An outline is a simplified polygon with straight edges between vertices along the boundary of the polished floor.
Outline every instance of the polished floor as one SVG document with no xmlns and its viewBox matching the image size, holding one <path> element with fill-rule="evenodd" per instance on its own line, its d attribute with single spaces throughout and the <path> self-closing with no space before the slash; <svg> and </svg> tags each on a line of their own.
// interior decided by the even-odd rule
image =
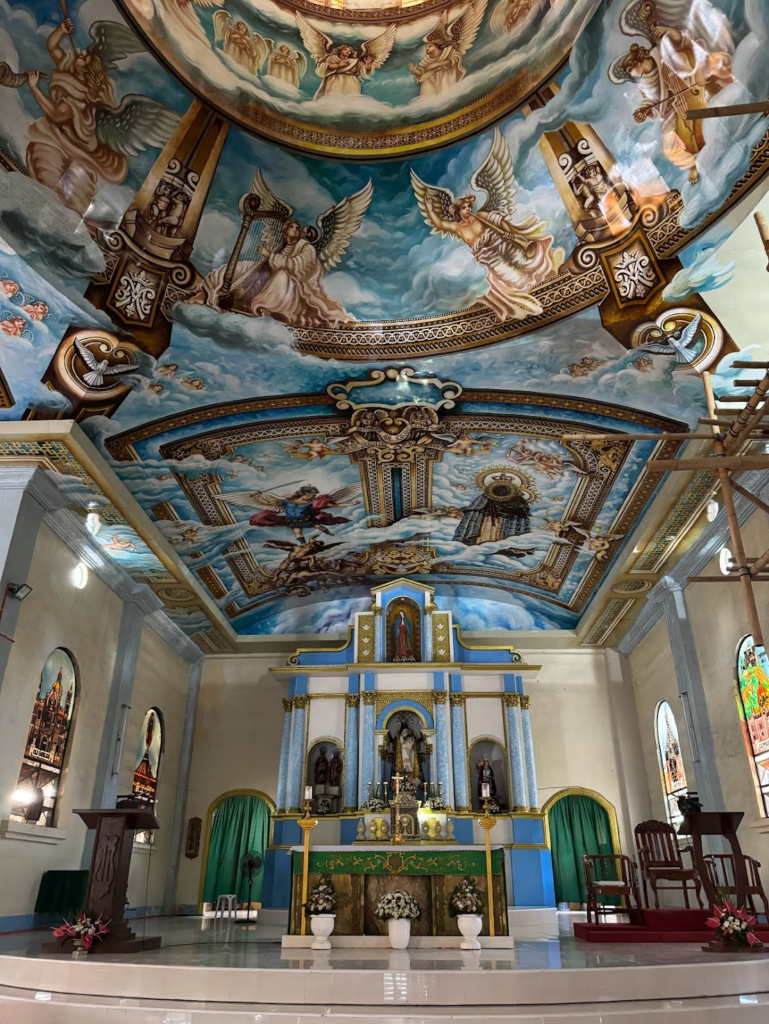
<svg viewBox="0 0 769 1024">
<path fill-rule="evenodd" d="M 326 953 L 280 949 L 281 927 L 185 918 L 159 918 L 136 923 L 135 931 L 164 936 L 161 949 L 124 957 L 50 957 L 41 950 L 48 933 L 28 932 L 0 936 L 0 1024 L 322 1024 L 429 1024 L 715 1024 L 766 1024 L 769 1020 L 769 953 L 735 956 L 709 954 L 692 945 L 617 946 L 581 943 L 568 934 L 518 942 L 513 950 L 484 950 L 474 953 L 446 950 L 337 949 Z"/>
</svg>

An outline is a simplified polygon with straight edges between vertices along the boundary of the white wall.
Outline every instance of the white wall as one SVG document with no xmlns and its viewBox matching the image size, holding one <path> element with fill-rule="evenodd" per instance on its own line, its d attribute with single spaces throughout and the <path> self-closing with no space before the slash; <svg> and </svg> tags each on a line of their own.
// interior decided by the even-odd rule
<svg viewBox="0 0 769 1024">
<path fill-rule="evenodd" d="M 177 903 L 186 906 L 197 905 L 201 874 L 204 867 L 204 845 L 208 811 L 213 801 L 231 790 L 258 790 L 276 801 L 279 759 L 283 722 L 282 697 L 288 696 L 288 682 L 279 681 L 268 672 L 269 668 L 286 662 L 281 656 L 253 656 L 211 657 L 205 660 L 197 719 L 184 828 L 191 817 L 201 817 L 204 828 L 200 854 L 196 859 L 181 858 L 177 889 Z"/>
</svg>

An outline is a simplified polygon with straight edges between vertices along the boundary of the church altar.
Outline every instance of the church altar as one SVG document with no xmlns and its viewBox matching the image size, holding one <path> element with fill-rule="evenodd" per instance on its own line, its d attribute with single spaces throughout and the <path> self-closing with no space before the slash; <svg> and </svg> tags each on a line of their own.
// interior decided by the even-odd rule
<svg viewBox="0 0 769 1024">
<path fill-rule="evenodd" d="M 395 889 L 408 891 L 417 901 L 421 911 L 420 917 L 412 922 L 412 935 L 417 936 L 459 935 L 456 919 L 449 916 L 449 896 L 464 877 L 470 877 L 479 889 L 484 907 L 488 906 L 485 850 L 472 846 L 421 845 L 408 849 L 381 844 L 351 848 L 347 846 L 323 846 L 312 849 L 309 856 L 309 891 L 325 876 L 329 876 L 337 899 L 334 935 L 387 935 L 387 922 L 376 918 L 374 913 L 378 901 L 384 893 Z M 508 933 L 506 904 L 505 851 L 496 847 L 492 852 L 493 902 L 496 934 L 505 937 Z M 301 898 L 303 859 L 302 847 L 291 849 L 292 886 L 291 891 L 290 934 L 299 935 L 301 927 Z M 484 912 L 482 935 L 489 935 L 488 917 Z"/>
<path fill-rule="evenodd" d="M 546 823 L 540 809 L 530 688 L 540 667 L 526 663 L 521 653 L 511 646 L 469 644 L 434 588 L 403 578 L 372 589 L 369 607 L 355 613 L 345 643 L 297 650 L 284 665 L 269 669 L 284 687 L 282 732 L 275 815 L 265 861 L 264 892 L 272 907 L 296 907 L 294 862 L 284 853 L 302 842 L 298 820 L 306 810 L 317 823 L 310 834 L 311 849 L 340 848 L 358 859 L 370 845 L 380 857 L 393 846 L 432 854 L 442 848 L 452 857 L 461 850 L 484 857 L 483 793 L 486 786 L 494 822 L 489 839 L 495 849 L 495 885 L 502 885 L 498 906 L 553 907 L 554 885 Z M 439 870 L 401 875 L 419 887 L 428 913 L 418 928 L 448 927 L 433 909 L 447 873 Z M 354 922 L 352 904 L 336 923 L 356 934 L 367 934 L 365 884 L 357 871 L 346 871 L 347 899 L 363 906 Z M 476 873 L 486 888 L 485 869 Z"/>
</svg>

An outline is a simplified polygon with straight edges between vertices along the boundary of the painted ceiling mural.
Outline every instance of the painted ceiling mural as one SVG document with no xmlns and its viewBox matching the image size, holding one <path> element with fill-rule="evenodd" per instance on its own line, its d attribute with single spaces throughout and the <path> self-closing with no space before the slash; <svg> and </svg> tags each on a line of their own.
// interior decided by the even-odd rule
<svg viewBox="0 0 769 1024">
<path fill-rule="evenodd" d="M 0 441 L 0 458 L 32 457 L 36 421 L 76 419 L 161 534 L 141 535 L 70 453 L 46 448 L 46 464 L 62 473 L 106 552 L 158 593 L 187 633 L 216 647 L 225 622 L 241 635 L 340 631 L 386 577 L 417 575 L 455 609 L 466 629 L 576 628 L 660 484 L 644 467 L 649 456 L 679 447 L 652 439 L 663 430 L 690 427 L 702 413 L 702 369 L 730 382 L 736 347 L 706 302 L 733 271 L 717 252 L 733 226 L 730 210 L 763 178 L 769 154 L 765 120 L 756 116 L 687 121 L 687 108 L 764 99 L 769 91 L 769 12 L 759 0 L 489 1 L 317 8 L 312 0 L 218 0 L 210 5 L 151 0 L 15 3 L 0 0 L 4 27 L 0 29 L 0 416 L 29 428 Z M 563 440 L 571 432 L 619 435 L 583 441 Z M 651 435 L 645 442 L 621 440 L 627 430 Z"/>
</svg>

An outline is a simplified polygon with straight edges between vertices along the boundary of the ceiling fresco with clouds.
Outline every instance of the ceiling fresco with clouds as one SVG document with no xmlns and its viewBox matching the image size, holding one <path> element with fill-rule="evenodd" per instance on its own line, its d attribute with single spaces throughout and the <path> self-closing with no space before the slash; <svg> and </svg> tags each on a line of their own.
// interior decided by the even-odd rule
<svg viewBox="0 0 769 1024">
<path fill-rule="evenodd" d="M 761 0 L 510 1 L 323 8 L 308 0 L 216 0 L 212 5 L 153 0 L 13 3 L 0 0 L 0 418 L 21 423 L 0 440 L 0 459 L 37 455 L 64 477 L 83 513 L 116 508 L 112 497 L 77 470 L 77 455 L 42 450 L 42 420 L 76 420 L 147 518 L 106 514 L 90 524 L 106 553 L 161 594 L 176 621 L 195 638 L 339 631 L 385 579 L 411 575 L 436 587 L 436 603 L 454 608 L 465 629 L 576 629 L 656 494 L 661 480 L 644 469 L 650 456 L 677 452 L 681 442 L 653 440 L 663 430 L 686 430 L 703 414 L 701 371 L 709 368 L 721 388 L 735 377 L 736 346 L 708 304 L 708 292 L 728 282 L 734 269 L 717 252 L 735 224 L 734 208 L 760 183 L 769 159 L 765 120 L 757 115 L 689 121 L 686 110 L 767 98 L 769 13 Z M 569 442 L 573 432 L 614 436 Z"/>
</svg>

